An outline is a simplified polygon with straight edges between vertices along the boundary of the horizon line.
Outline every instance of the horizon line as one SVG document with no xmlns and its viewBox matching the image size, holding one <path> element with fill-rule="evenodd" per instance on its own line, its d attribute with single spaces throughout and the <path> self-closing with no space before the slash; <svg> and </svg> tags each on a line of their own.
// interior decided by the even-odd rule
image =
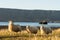
<svg viewBox="0 0 60 40">
<path fill-rule="evenodd" d="M 53 11 L 60 11 L 60 9 L 39 9 L 41 8 L 37 9 L 39 8 L 33 9 L 35 8 L 31 9 L 33 8 L 8 8 L 0 7 L 0 8 L 5 9 L 14 9 L 21 10 L 19 9 L 24 10 L 46 10 L 50 11 L 48 10 Z"/>
</svg>

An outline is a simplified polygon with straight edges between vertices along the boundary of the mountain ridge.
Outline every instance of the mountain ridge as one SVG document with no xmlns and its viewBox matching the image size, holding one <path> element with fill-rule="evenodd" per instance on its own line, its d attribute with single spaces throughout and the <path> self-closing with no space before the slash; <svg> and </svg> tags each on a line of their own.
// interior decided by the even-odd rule
<svg viewBox="0 0 60 40">
<path fill-rule="evenodd" d="M 12 20 L 18 22 L 38 22 L 43 20 L 52 21 L 60 21 L 60 10 L 30 10 L 20 9 L 16 9 L 4 8 L 0 8 L 0 21 L 7 21 Z"/>
</svg>

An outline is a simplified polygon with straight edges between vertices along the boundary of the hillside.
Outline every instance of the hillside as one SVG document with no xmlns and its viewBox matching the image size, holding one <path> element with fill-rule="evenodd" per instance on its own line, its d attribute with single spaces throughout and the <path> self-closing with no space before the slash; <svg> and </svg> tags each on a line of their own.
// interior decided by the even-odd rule
<svg viewBox="0 0 60 40">
<path fill-rule="evenodd" d="M 42 20 L 53 21 L 60 21 L 60 11 L 52 10 L 28 10 L 16 9 L 12 9 L 4 8 L 0 8 L 0 21 L 6 21 L 10 20 L 17 21 L 22 22 L 20 21 L 27 22 L 38 22 Z"/>
</svg>

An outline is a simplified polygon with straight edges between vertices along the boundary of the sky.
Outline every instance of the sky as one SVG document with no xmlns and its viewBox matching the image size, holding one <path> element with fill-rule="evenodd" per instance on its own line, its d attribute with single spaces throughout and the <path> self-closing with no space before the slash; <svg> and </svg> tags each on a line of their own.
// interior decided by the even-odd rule
<svg viewBox="0 0 60 40">
<path fill-rule="evenodd" d="M 19 9 L 30 9 L 31 10 L 38 9 L 42 10 L 40 9 L 47 10 L 60 10 L 60 0 L 0 0 L 0 8 L 6 8 Z"/>
</svg>

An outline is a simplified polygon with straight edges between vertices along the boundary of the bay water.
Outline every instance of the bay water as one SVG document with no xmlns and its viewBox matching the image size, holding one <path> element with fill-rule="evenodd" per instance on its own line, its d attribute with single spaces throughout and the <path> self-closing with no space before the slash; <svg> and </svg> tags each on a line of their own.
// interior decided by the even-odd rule
<svg viewBox="0 0 60 40">
<path fill-rule="evenodd" d="M 39 24 L 39 22 L 14 22 L 15 25 L 25 26 L 29 25 L 30 26 L 41 26 L 42 25 L 50 27 L 52 26 L 53 27 L 60 27 L 60 23 L 53 23 L 43 24 Z M 8 22 L 0 22 L 0 26 L 7 25 L 8 25 Z"/>
</svg>

